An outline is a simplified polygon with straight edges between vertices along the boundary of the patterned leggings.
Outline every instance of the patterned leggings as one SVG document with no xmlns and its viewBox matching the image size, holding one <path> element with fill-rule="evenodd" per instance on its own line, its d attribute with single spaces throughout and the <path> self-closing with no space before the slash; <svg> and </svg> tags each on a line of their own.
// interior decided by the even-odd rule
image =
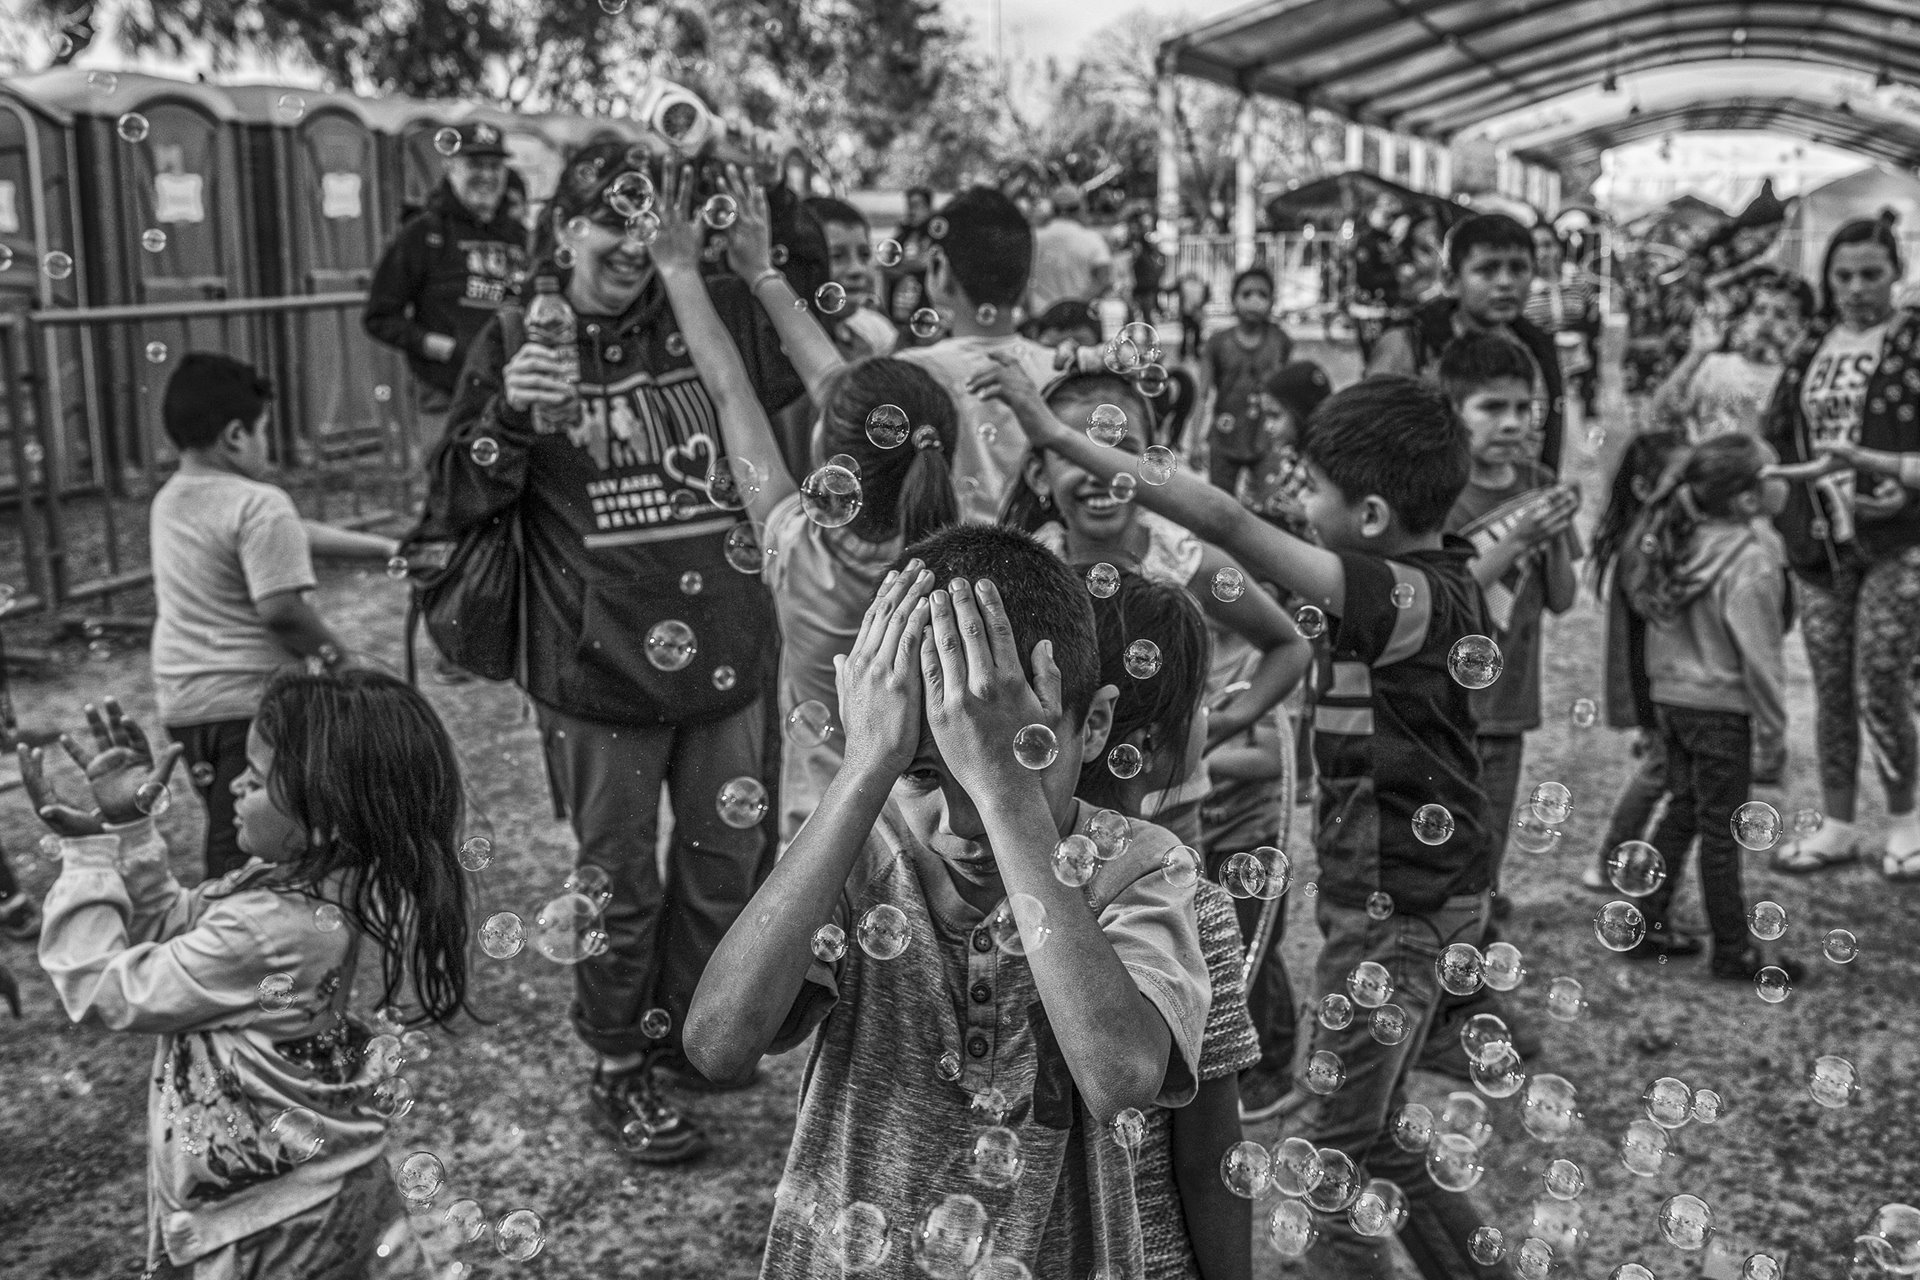
<svg viewBox="0 0 1920 1280">
<path fill-rule="evenodd" d="M 1863 725 L 1871 758 L 1887 792 L 1889 809 L 1898 812 L 1912 809 L 1916 772 L 1916 731 L 1909 699 L 1912 666 L 1920 645 L 1920 546 L 1863 567 L 1840 568 L 1829 588 L 1800 580 L 1801 625 L 1817 701 L 1816 737 L 1823 795 L 1831 797 L 1856 788 Z"/>
</svg>

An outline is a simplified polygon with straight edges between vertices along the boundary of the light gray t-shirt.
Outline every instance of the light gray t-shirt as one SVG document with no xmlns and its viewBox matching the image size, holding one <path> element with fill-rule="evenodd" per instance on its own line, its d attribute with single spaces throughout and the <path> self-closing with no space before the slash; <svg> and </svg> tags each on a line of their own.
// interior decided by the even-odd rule
<svg viewBox="0 0 1920 1280">
<path fill-rule="evenodd" d="M 963 520 L 995 524 L 1008 492 L 1019 479 L 1028 448 L 1027 440 L 1009 408 L 997 401 L 984 400 L 966 390 L 967 379 L 990 365 L 995 356 L 1014 358 L 1037 387 L 1045 387 L 1055 377 L 1053 350 L 1017 334 L 997 337 L 952 337 L 925 347 L 901 350 L 896 357 L 922 366 L 944 386 L 955 406 L 959 427 L 952 469 Z"/>
<path fill-rule="evenodd" d="M 1029 283 L 1029 312 L 1037 316 L 1061 300 L 1092 301 L 1099 295 L 1095 272 L 1098 268 L 1112 266 L 1112 253 L 1104 237 L 1097 232 L 1069 218 L 1057 217 L 1034 232 L 1034 251 Z"/>
<path fill-rule="evenodd" d="M 252 718 L 270 673 L 300 658 L 276 639 L 260 617 L 256 603 L 274 594 L 315 586 L 308 540 L 301 518 L 290 497 L 279 487 L 230 474 L 175 474 L 156 493 L 150 510 L 150 550 L 158 610 L 152 641 L 152 665 L 162 724 L 183 726 Z"/>
<path fill-rule="evenodd" d="M 833 965 L 817 960 L 770 1051 L 783 1053 L 818 1027 L 807 1065 L 790 1153 L 776 1198 L 762 1280 L 841 1280 L 831 1238 L 836 1215 L 855 1201 L 876 1206 L 891 1225 L 888 1258 L 868 1274 L 881 1280 L 920 1280 L 910 1241 L 915 1222 L 948 1195 L 970 1195 L 992 1216 L 994 1251 L 1025 1261 L 1035 1276 L 1083 1278 L 1101 1265 L 1136 1278 L 1143 1272 L 1142 1240 L 1129 1157 L 1107 1132 L 1104 1117 L 1090 1117 L 1053 1035 L 1027 960 L 998 950 L 980 912 L 961 899 L 940 859 L 921 845 L 890 802 L 870 837 L 832 918 L 847 934 L 846 954 Z M 1171 1029 L 1172 1051 L 1159 1105 L 1183 1106 L 1194 1097 L 1212 992 L 1190 885 L 1180 887 L 1162 869 L 1174 839 L 1161 828 L 1134 821 L 1129 848 L 1097 869 L 1087 898 L 1118 958 Z M 969 1176 L 967 1160 L 980 1129 L 972 1112 L 973 1098 L 998 1089 L 1008 1107 L 1002 1123 L 1017 1135 L 1024 1167 L 1011 1186 L 990 1187 Z M 859 921 L 882 904 L 904 912 L 910 937 L 904 951 L 891 960 L 876 960 L 858 945 Z M 1076 821 L 1080 831 L 1096 810 L 1082 803 Z"/>
</svg>

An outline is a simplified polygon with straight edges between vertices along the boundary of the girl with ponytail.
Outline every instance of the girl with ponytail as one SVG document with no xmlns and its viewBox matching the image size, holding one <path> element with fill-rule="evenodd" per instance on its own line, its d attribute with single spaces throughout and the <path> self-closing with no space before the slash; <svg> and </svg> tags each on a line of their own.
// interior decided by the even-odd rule
<svg viewBox="0 0 1920 1280">
<path fill-rule="evenodd" d="M 735 566 L 754 563 L 771 591 L 782 636 L 778 705 L 787 723 L 781 769 L 782 839 L 792 839 L 839 768 L 842 753 L 833 657 L 848 651 L 880 581 L 903 548 L 960 519 L 952 471 L 958 425 L 951 397 L 923 368 L 883 356 L 846 364 L 821 326 L 800 307 L 784 274 L 771 265 L 766 199 L 758 188 L 730 172 L 725 188 L 740 210 L 730 234 L 730 257 L 772 319 L 784 347 L 821 411 L 811 443 L 812 474 L 798 480 L 782 455 L 773 429 L 701 281 L 699 253 L 704 230 L 683 177 L 668 174 L 660 188 L 662 226 L 652 250 L 696 368 L 714 397 L 731 476 L 714 478 L 716 493 L 731 483 L 752 522 L 753 541 Z"/>
</svg>

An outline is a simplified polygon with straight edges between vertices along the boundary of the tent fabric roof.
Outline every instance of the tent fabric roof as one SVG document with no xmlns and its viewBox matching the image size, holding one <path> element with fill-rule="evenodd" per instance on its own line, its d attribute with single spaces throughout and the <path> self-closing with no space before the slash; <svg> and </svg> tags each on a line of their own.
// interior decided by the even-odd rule
<svg viewBox="0 0 1920 1280">
<path fill-rule="evenodd" d="M 1884 114 L 1867 105 L 1827 102 L 1797 97 L 1715 95 L 1694 101 L 1644 107 L 1612 119 L 1546 130 L 1509 140 L 1516 157 L 1546 165 L 1590 163 L 1606 150 L 1669 133 L 1687 131 L 1775 131 L 1844 149 L 1899 167 L 1920 168 L 1920 120 Z"/>
<path fill-rule="evenodd" d="M 1423 136 L 1445 138 L 1469 126 L 1619 74 L 1684 63 L 1748 57 L 1827 65 L 1920 80 L 1920 0 L 1260 0 L 1175 36 L 1163 45 L 1163 66 L 1242 91 L 1289 98 L 1361 121 Z"/>
</svg>

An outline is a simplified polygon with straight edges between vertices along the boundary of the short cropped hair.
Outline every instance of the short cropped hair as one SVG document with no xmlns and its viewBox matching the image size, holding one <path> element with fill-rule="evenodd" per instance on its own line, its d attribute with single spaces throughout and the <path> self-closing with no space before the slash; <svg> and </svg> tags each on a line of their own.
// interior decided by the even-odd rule
<svg viewBox="0 0 1920 1280">
<path fill-rule="evenodd" d="M 1061 695 L 1065 711 L 1076 726 L 1084 721 L 1100 683 L 1099 643 L 1087 585 L 1059 558 L 1028 534 L 1000 525 L 963 524 L 949 527 L 907 547 L 892 566 L 898 570 L 915 557 L 924 563 L 942 587 L 956 577 L 992 580 L 1004 604 L 1024 672 L 1030 683 L 1033 679 L 1032 652 L 1039 640 L 1050 639 L 1061 680 Z"/>
<path fill-rule="evenodd" d="M 865 229 L 869 226 L 867 218 L 855 207 L 846 201 L 831 196 L 812 196 L 802 202 L 805 209 L 823 225 L 840 225 L 855 226 Z"/>
<path fill-rule="evenodd" d="M 250 364 L 217 353 L 189 352 L 184 356 L 168 381 L 163 397 L 162 420 L 167 437 L 178 449 L 205 448 L 213 445 L 229 422 L 238 420 L 250 428 L 262 410 L 273 398 L 273 385 Z"/>
<path fill-rule="evenodd" d="M 1373 494 L 1385 500 L 1408 533 L 1418 535 L 1439 529 L 1470 475 L 1470 437 L 1440 390 L 1417 380 L 1397 376 L 1370 378 L 1339 391 L 1326 400 L 1307 423 L 1301 452 L 1352 502 Z"/>
<path fill-rule="evenodd" d="M 934 243 L 943 251 L 955 279 L 975 306 L 989 305 L 1011 309 L 1026 291 L 1034 250 L 1033 230 L 1010 198 L 990 188 L 976 185 L 951 198 L 931 222 L 945 224 Z"/>
<path fill-rule="evenodd" d="M 1533 359 L 1527 351 L 1509 338 L 1493 333 L 1474 333 L 1455 338 L 1444 349 L 1438 367 L 1439 382 L 1456 411 L 1468 397 L 1488 384 L 1499 380 L 1516 379 L 1532 388 L 1536 374 Z"/>
<path fill-rule="evenodd" d="M 1457 274 L 1463 267 L 1474 248 L 1481 247 L 1496 250 L 1522 250 L 1532 259 L 1535 248 L 1530 230 L 1508 215 L 1496 213 L 1484 213 L 1467 218 L 1453 228 L 1447 237 L 1447 262 L 1450 271 Z"/>
</svg>

